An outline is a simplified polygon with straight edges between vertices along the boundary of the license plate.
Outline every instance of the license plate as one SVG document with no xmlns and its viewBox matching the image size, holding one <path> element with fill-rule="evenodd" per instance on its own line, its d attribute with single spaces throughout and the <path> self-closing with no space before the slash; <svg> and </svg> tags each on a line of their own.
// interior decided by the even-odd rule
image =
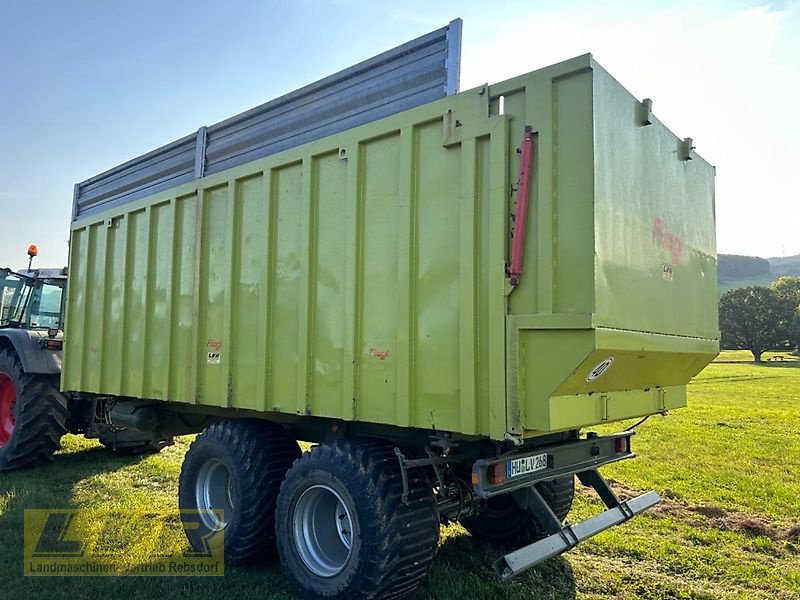
<svg viewBox="0 0 800 600">
<path fill-rule="evenodd" d="M 507 464 L 507 477 L 508 479 L 542 470 L 547 468 L 547 453 L 522 458 L 509 460 Z"/>
</svg>

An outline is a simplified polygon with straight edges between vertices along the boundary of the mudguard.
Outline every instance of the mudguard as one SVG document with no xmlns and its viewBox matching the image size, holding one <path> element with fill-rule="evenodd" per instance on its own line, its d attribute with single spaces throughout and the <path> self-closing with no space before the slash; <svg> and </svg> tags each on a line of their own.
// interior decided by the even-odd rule
<svg viewBox="0 0 800 600">
<path fill-rule="evenodd" d="M 61 351 L 51 350 L 42 347 L 43 340 L 48 339 L 47 330 L 31 330 L 8 328 L 0 329 L 0 346 L 7 345 L 14 349 L 22 365 L 23 371 L 28 373 L 60 375 L 62 362 Z M 60 335 L 55 339 L 60 339 Z"/>
</svg>

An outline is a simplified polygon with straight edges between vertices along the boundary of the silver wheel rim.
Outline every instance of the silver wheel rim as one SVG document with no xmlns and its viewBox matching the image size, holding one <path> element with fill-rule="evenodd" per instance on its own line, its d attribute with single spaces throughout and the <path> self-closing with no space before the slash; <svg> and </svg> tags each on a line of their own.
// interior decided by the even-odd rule
<svg viewBox="0 0 800 600">
<path fill-rule="evenodd" d="M 204 526 L 213 531 L 219 531 L 225 528 L 231 518 L 234 504 L 233 497 L 233 485 L 230 472 L 220 459 L 210 458 L 202 466 L 198 474 L 195 491 L 196 497 L 196 504 L 199 512 L 199 516 Z M 222 511 L 221 514 L 213 511 Z"/>
<path fill-rule="evenodd" d="M 353 522 L 348 507 L 336 491 L 326 485 L 315 485 L 304 491 L 297 502 L 294 513 L 293 525 L 295 545 L 302 560 L 311 571 L 320 577 L 333 577 L 344 569 L 350 557 L 353 538 Z"/>
</svg>

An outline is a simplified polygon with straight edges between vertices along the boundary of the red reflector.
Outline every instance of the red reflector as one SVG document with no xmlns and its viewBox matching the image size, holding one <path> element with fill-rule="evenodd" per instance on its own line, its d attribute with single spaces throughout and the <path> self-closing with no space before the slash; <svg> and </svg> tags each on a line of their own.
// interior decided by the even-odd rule
<svg viewBox="0 0 800 600">
<path fill-rule="evenodd" d="M 490 483 L 495 484 L 499 484 L 505 482 L 507 478 L 506 465 L 505 463 L 499 463 L 490 466 L 488 470 L 488 478 Z"/>
<path fill-rule="evenodd" d="M 630 437 L 619 437 L 621 438 L 616 438 L 615 443 L 615 451 L 618 453 L 630 453 Z"/>
<path fill-rule="evenodd" d="M 62 350 L 63 344 L 62 340 L 47 340 L 45 344 L 45 349 L 56 350 Z"/>
</svg>

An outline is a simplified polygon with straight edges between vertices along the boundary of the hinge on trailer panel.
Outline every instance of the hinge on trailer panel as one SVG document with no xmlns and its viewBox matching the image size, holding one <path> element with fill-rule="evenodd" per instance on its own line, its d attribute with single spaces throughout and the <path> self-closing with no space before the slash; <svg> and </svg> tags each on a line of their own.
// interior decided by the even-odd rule
<svg viewBox="0 0 800 600">
<path fill-rule="evenodd" d="M 455 111 L 452 109 L 448 109 L 443 118 L 443 134 L 442 145 L 446 148 L 455 145 L 460 144 L 462 140 L 458 130 L 463 124 L 457 119 Z"/>
<path fill-rule="evenodd" d="M 656 392 L 659 411 L 662 413 L 666 412 L 666 390 L 663 388 L 657 388 Z"/>
<path fill-rule="evenodd" d="M 453 104 L 444 114 L 442 118 L 442 147 L 449 148 L 460 145 L 464 139 L 487 134 L 487 127 L 491 127 L 491 121 L 489 110 L 488 86 L 484 86 L 459 94 L 459 101 Z"/>
<path fill-rule="evenodd" d="M 601 394 L 600 398 L 602 405 L 602 420 L 605 421 L 609 420 L 609 406 L 610 398 L 609 394 Z"/>
<path fill-rule="evenodd" d="M 504 296 L 508 296 L 512 293 L 516 286 L 511 283 L 508 278 L 506 278 L 505 283 L 505 285 L 503 293 Z"/>
<path fill-rule="evenodd" d="M 650 98 L 646 98 L 639 104 L 639 122 L 641 126 L 648 126 L 652 124 L 652 101 Z"/>
<path fill-rule="evenodd" d="M 678 158 L 682 161 L 687 161 L 692 160 L 692 151 L 696 148 L 693 144 L 693 138 L 688 137 L 679 142 L 678 154 Z"/>
</svg>

